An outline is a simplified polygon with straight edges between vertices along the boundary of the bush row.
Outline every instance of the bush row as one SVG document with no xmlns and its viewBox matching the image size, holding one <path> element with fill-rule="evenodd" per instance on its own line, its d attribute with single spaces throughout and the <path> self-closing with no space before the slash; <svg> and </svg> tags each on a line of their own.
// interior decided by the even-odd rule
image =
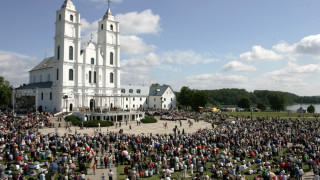
<svg viewBox="0 0 320 180">
<path fill-rule="evenodd" d="M 153 117 L 150 116 L 146 116 L 145 118 L 140 121 L 143 123 L 156 123 L 157 121 L 157 119 Z"/>
<path fill-rule="evenodd" d="M 88 121 L 82 121 L 75 116 L 71 115 L 66 117 L 66 121 L 70 121 L 73 125 L 77 126 L 81 126 L 83 122 L 84 127 L 98 127 L 98 123 L 100 123 L 100 127 L 105 127 L 112 126 L 115 124 L 111 121 L 102 121 L 96 120 Z"/>
</svg>

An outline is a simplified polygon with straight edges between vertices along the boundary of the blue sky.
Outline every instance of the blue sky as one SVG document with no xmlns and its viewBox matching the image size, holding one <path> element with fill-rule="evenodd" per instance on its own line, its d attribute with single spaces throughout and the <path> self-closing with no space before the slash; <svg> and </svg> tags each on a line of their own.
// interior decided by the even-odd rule
<svg viewBox="0 0 320 180">
<path fill-rule="evenodd" d="M 222 0 L 203 0 L 199 1 L 183 0 L 113 0 L 111 4 L 111 10 L 116 19 L 120 22 L 121 38 L 121 63 L 122 69 L 121 84 L 148 85 L 152 83 L 169 84 L 178 92 L 183 85 L 194 89 L 246 88 L 249 92 L 258 89 L 277 90 L 290 92 L 300 95 L 319 95 L 320 81 L 320 10 L 320 1 L 316 0 L 303 1 L 299 0 L 244 0 L 240 1 Z M 3 76 L 15 86 L 28 82 L 28 71 L 44 58 L 53 55 L 55 12 L 60 9 L 64 0 L 11 0 L 1 2 L 0 11 L 0 64 L 0 76 Z M 107 10 L 107 0 L 72 0 L 77 10 L 81 12 L 83 44 L 89 41 L 91 33 L 95 32 L 97 28 L 97 21 L 101 19 Z"/>
</svg>

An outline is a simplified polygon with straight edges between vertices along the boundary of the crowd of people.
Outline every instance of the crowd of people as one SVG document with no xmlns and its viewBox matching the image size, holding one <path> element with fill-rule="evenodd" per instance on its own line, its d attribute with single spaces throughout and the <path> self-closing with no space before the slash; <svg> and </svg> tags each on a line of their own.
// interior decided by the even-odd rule
<svg viewBox="0 0 320 180">
<path fill-rule="evenodd" d="M 195 133 L 172 135 L 174 134 L 121 135 L 120 139 L 116 144 L 117 149 L 123 153 L 118 153 L 117 162 L 126 165 L 124 171 L 130 179 L 137 179 L 137 177 L 148 177 L 160 173 L 162 178 L 170 179 L 171 174 L 178 171 L 182 177 L 191 176 L 195 179 L 245 179 L 245 175 L 253 179 L 301 179 L 304 172 L 303 165 L 307 165 L 309 170 L 314 171 L 315 179 L 319 179 L 319 143 L 320 139 L 319 128 L 319 122 L 316 120 L 308 120 L 269 118 L 259 118 L 254 120 L 223 122 L 213 129 L 200 129 Z M 211 175 L 207 174 L 210 170 Z"/>
<path fill-rule="evenodd" d="M 18 117 L 8 114 L 2 114 L 0 120 L 1 118 L 0 146 L 1 150 L 0 159 L 0 179 L 11 179 L 15 180 L 32 179 L 38 179 L 42 180 L 47 179 L 53 179 L 66 180 L 70 179 L 81 180 L 85 180 L 88 168 L 93 160 L 95 163 L 98 159 L 102 159 L 105 165 L 104 168 L 110 168 L 110 162 L 113 160 L 109 160 L 112 156 L 112 148 L 110 148 L 110 140 L 114 140 L 111 136 L 106 137 L 106 133 L 97 133 L 93 136 L 86 134 L 66 134 L 60 135 L 57 133 L 44 134 L 37 131 L 41 126 L 48 121 L 48 117 L 45 115 L 32 113 L 27 116 Z"/>
<path fill-rule="evenodd" d="M 1 120 L 0 145 L 1 149 L 0 160 L 1 179 L 22 179 L 26 176 L 41 179 L 57 176 L 58 179 L 86 179 L 88 164 L 92 162 L 94 171 L 97 167 L 109 169 L 112 164 L 124 166 L 123 173 L 131 180 L 158 175 L 164 179 L 171 179 L 174 173 L 178 174 L 180 178 L 189 177 L 196 179 L 253 179 L 301 179 L 305 167 L 314 173 L 314 178 L 319 180 L 319 145 L 320 137 L 319 128 L 320 122 L 316 119 L 309 120 L 270 118 L 265 117 L 252 119 L 229 121 L 224 121 L 211 128 L 200 129 L 192 133 L 176 133 L 162 134 L 164 133 L 134 135 L 108 131 L 97 131 L 94 135 L 82 134 L 67 134 L 59 135 L 58 133 L 42 134 L 37 131 L 48 122 L 48 117 L 40 114 L 31 114 L 25 117 L 17 117 L 7 114 L 1 114 Z"/>
</svg>

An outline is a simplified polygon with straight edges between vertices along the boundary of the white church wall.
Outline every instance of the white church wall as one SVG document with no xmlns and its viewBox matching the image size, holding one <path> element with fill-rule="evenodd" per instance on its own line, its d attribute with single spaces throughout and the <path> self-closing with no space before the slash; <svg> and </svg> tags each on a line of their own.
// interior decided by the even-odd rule
<svg viewBox="0 0 320 180">
<path fill-rule="evenodd" d="M 42 88 L 38 90 L 38 105 L 37 109 L 38 108 L 41 106 L 42 106 L 42 111 L 53 111 L 52 102 L 53 97 L 52 90 L 51 88 Z"/>
</svg>

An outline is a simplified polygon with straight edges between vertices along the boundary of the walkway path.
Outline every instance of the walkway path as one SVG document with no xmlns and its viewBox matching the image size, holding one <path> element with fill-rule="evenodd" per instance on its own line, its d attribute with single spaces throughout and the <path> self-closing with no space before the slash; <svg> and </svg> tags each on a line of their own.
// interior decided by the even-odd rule
<svg viewBox="0 0 320 180">
<path fill-rule="evenodd" d="M 173 129 L 176 125 L 178 129 L 182 134 L 183 128 L 185 133 L 191 133 L 196 131 L 201 128 L 211 128 L 211 124 L 203 121 L 195 122 L 192 119 L 193 124 L 190 128 L 189 125 L 187 121 L 185 120 L 182 121 L 182 126 L 180 127 L 179 121 L 168 121 L 160 120 L 157 117 L 158 121 L 157 123 L 143 124 L 142 122 L 141 125 L 137 126 L 136 122 L 132 121 L 126 125 L 125 123 L 122 123 L 121 127 L 118 126 L 117 129 L 115 126 L 111 127 L 103 127 L 101 128 L 101 132 L 105 132 L 110 131 L 117 132 L 121 129 L 123 129 L 123 133 L 132 134 L 143 134 L 151 133 L 155 134 L 160 133 L 158 134 L 169 133 L 173 133 Z M 61 123 L 61 128 L 56 129 L 60 135 L 62 135 L 66 133 L 75 133 L 75 130 L 77 130 L 77 133 L 93 135 L 94 133 L 95 128 L 81 129 L 78 127 L 74 127 L 76 126 L 71 127 L 72 132 L 70 132 L 65 128 L 65 124 L 63 119 Z M 39 129 L 39 132 L 44 133 L 53 133 L 55 132 L 55 128 L 42 128 L 44 129 Z M 55 123 L 55 127 L 58 127 L 58 122 L 56 117 L 51 117 L 50 119 Z M 164 128 L 164 123 L 167 123 L 168 127 L 169 128 Z M 132 128 L 130 129 L 129 127 L 130 123 Z"/>
</svg>

